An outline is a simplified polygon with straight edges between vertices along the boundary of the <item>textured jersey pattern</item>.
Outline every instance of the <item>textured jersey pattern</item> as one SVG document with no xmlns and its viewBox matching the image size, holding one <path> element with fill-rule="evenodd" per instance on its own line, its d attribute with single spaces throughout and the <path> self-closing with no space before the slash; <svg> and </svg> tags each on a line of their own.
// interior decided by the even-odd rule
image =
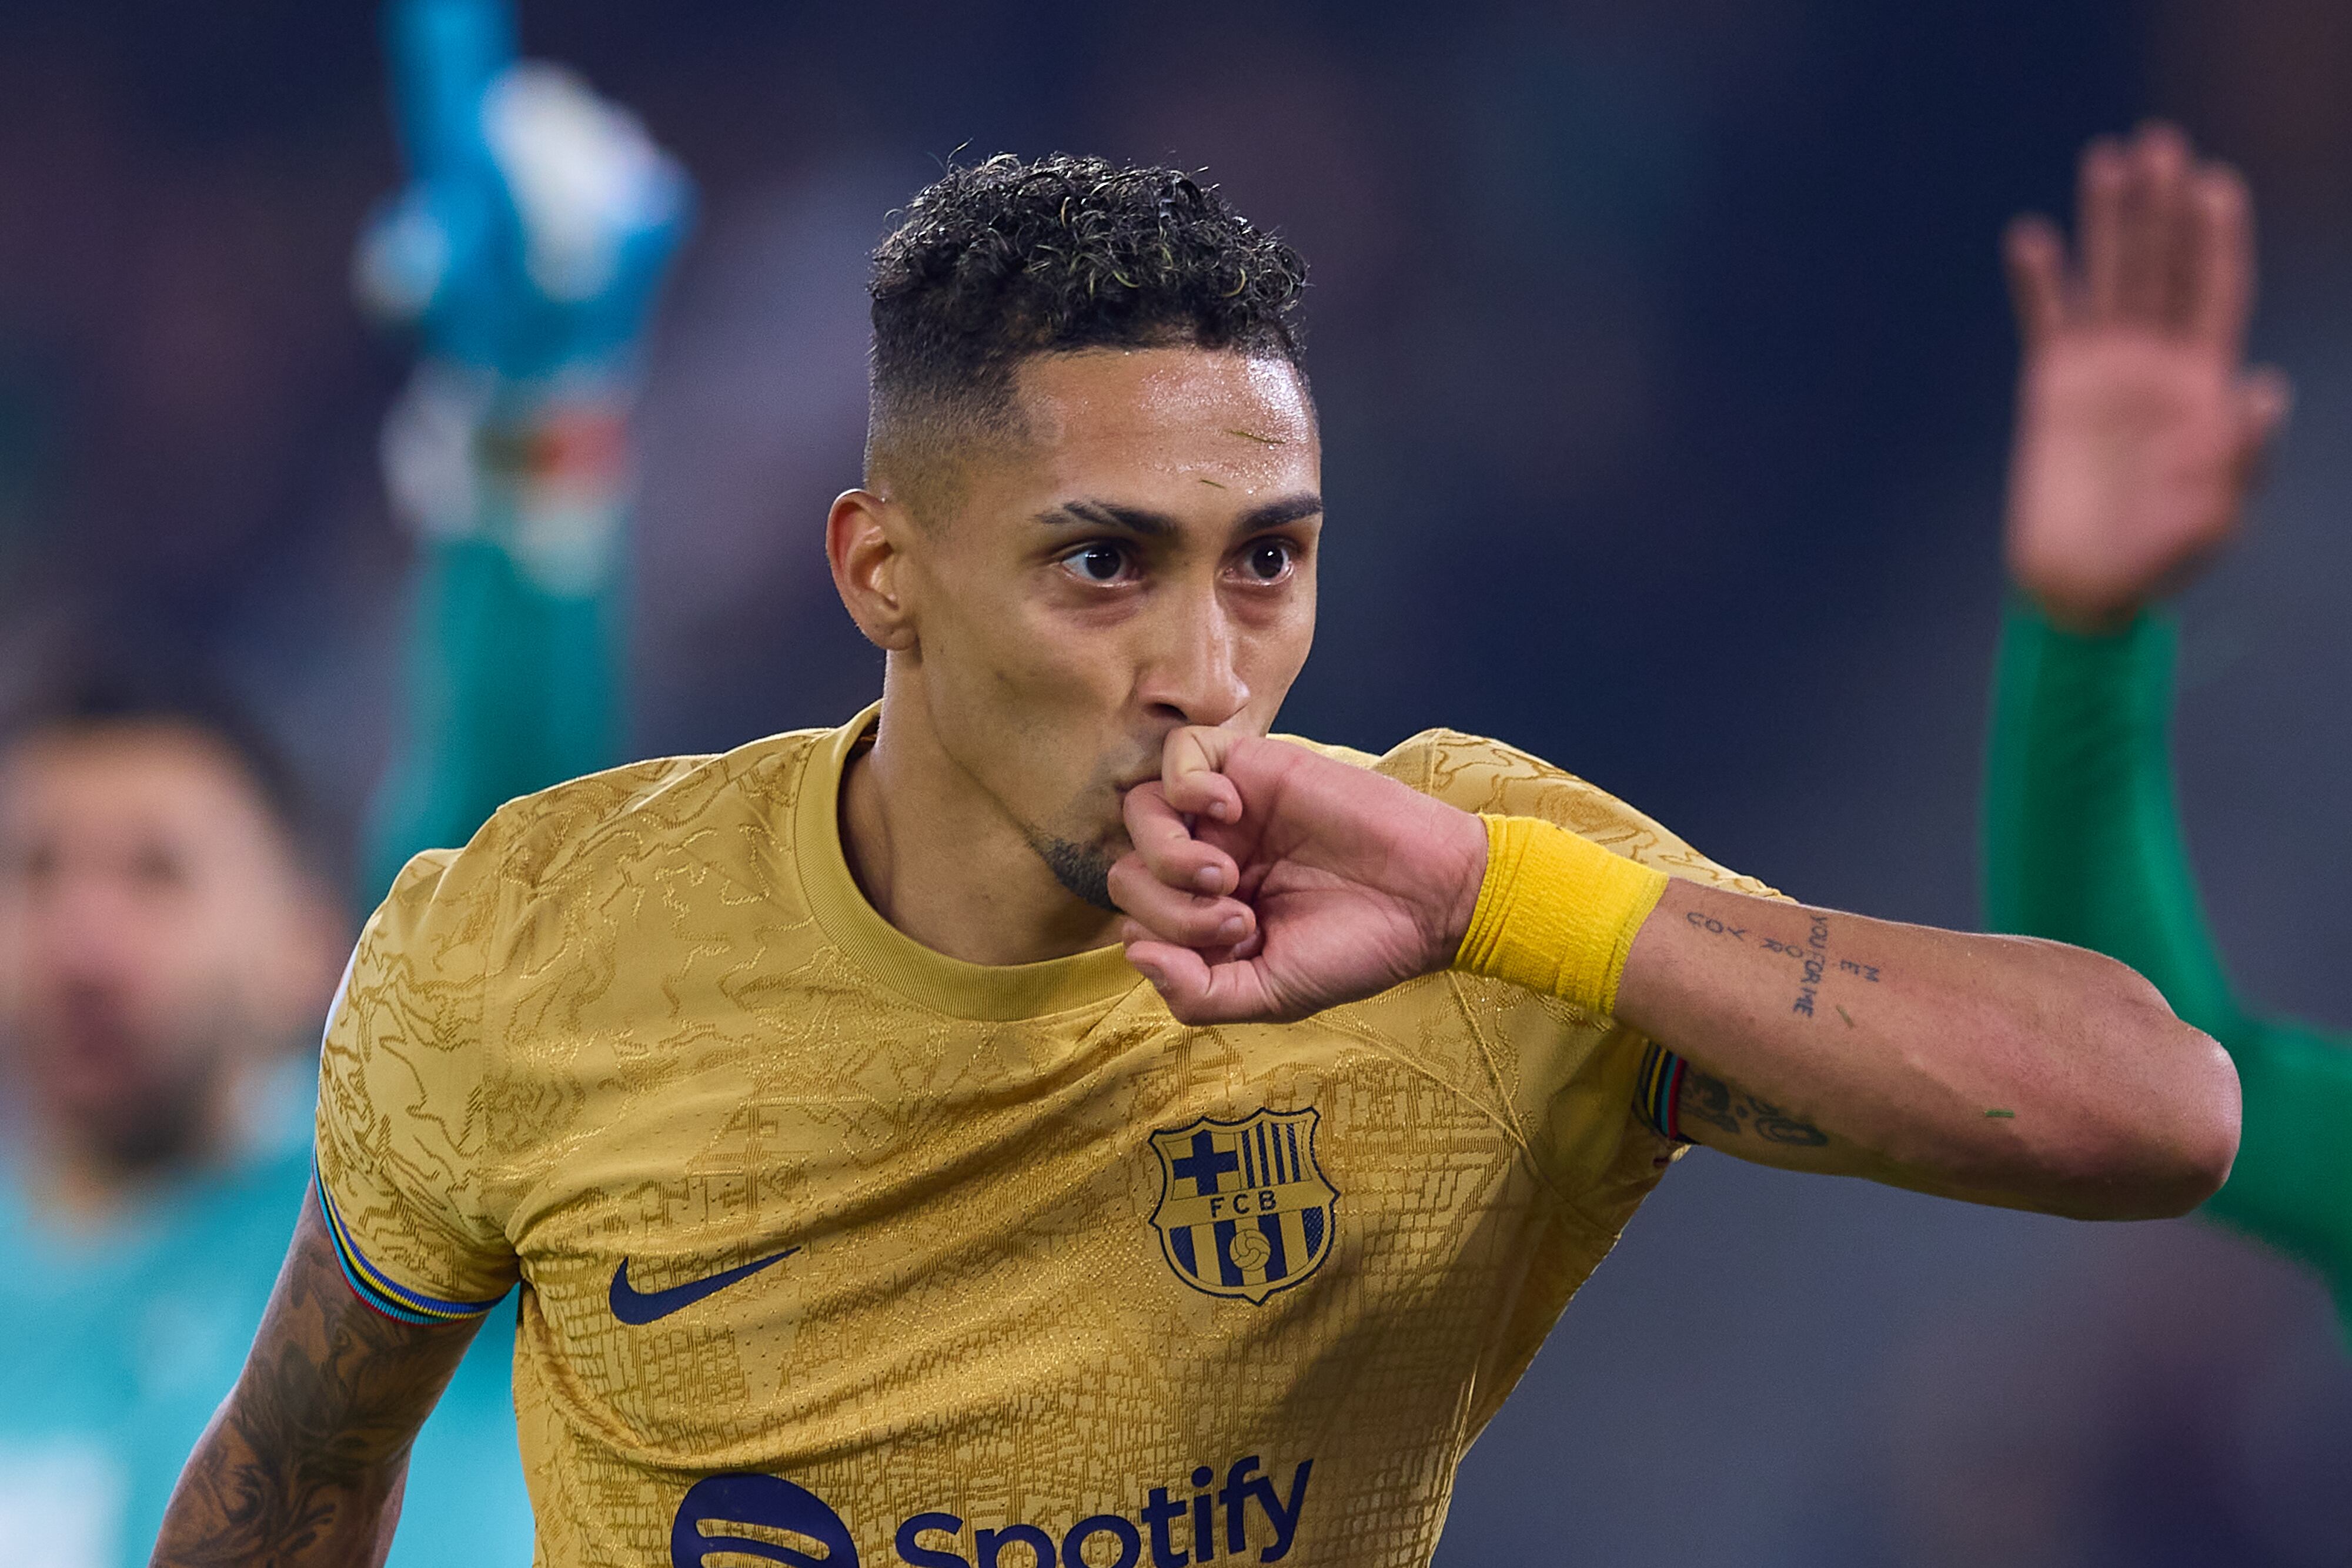
<svg viewBox="0 0 2352 1568">
<path fill-rule="evenodd" d="M 1457 1461 L 1667 1163 L 1671 1148 L 1633 1111 L 1645 1041 L 1609 1019 L 1492 982 L 1438 974 L 1297 1025 L 1192 1029 L 1176 1023 L 1115 949 L 1002 970 L 955 963 L 893 932 L 856 893 L 835 825 L 839 778 L 871 714 L 839 730 L 778 737 L 720 757 L 646 764 L 580 780 L 508 806 L 465 851 L 419 856 L 367 928 L 325 1042 L 318 1148 L 319 1178 L 365 1272 L 412 1302 L 479 1303 L 522 1281 L 516 1400 L 546 1565 L 688 1563 L 754 1542 L 757 1561 L 1125 1568 L 1232 1559 L 1371 1568 L 1428 1562 Z M 1603 792 L 1495 742 L 1433 731 L 1366 763 L 1466 810 L 1541 816 L 1668 873 L 1761 894 Z"/>
</svg>

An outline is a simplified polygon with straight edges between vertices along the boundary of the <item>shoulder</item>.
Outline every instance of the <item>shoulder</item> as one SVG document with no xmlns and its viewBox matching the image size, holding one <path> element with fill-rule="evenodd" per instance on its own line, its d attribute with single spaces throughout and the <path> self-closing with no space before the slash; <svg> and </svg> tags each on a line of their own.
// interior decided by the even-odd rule
<svg viewBox="0 0 2352 1568">
<path fill-rule="evenodd" d="M 474 964 L 535 925 L 534 912 L 567 904 L 582 887 L 624 888 L 688 859 L 699 872 L 755 881 L 759 857 L 790 850 L 791 803 L 811 758 L 829 731 L 797 731 L 769 737 L 721 754 L 652 758 L 575 779 L 506 803 L 462 848 L 425 851 L 408 862 L 370 925 L 371 937 L 427 965 L 457 949 L 470 949 Z"/>
<path fill-rule="evenodd" d="M 1542 818 L 1621 854 L 1670 873 L 1759 896 L 1779 896 L 1774 890 L 1757 879 L 1737 873 L 1702 854 L 1662 823 L 1593 784 L 1528 752 L 1500 741 L 1444 728 L 1433 728 L 1409 737 L 1379 757 L 1345 748 L 1301 741 L 1321 753 L 1381 772 L 1417 790 L 1470 812 Z"/>
<path fill-rule="evenodd" d="M 720 754 L 656 758 L 588 775 L 509 802 L 493 816 L 463 853 L 494 862 L 503 878 L 534 885 L 565 877 L 583 863 L 604 864 L 664 852 L 749 817 L 770 819 L 775 807 L 789 801 L 811 757 L 830 732 L 811 730 L 771 736 Z M 788 831 L 789 822 L 778 819 L 771 824 L 777 832 Z"/>
<path fill-rule="evenodd" d="M 469 889 L 487 877 L 513 891 L 567 883 L 585 870 L 663 855 L 754 818 L 780 834 L 789 832 L 788 814 L 776 810 L 791 801 L 802 773 L 827 731 L 795 731 L 765 737 L 724 753 L 649 759 L 582 777 L 512 800 L 500 808 L 461 851 L 430 851 L 414 860 L 400 880 L 442 895 Z"/>
</svg>

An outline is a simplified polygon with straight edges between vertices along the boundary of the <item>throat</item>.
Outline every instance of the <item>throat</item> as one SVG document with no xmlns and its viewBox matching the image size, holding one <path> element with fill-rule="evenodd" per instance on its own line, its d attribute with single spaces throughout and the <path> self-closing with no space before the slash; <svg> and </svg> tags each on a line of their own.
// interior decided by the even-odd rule
<svg viewBox="0 0 2352 1568">
<path fill-rule="evenodd" d="M 916 765 L 878 739 L 849 759 L 837 807 L 843 851 L 852 876 L 874 910 L 901 933 L 937 953 L 970 963 L 1006 967 L 1066 956 L 1114 944 L 1118 916 L 1108 895 L 1108 860 L 1094 848 L 1024 830 L 960 776 Z"/>
</svg>

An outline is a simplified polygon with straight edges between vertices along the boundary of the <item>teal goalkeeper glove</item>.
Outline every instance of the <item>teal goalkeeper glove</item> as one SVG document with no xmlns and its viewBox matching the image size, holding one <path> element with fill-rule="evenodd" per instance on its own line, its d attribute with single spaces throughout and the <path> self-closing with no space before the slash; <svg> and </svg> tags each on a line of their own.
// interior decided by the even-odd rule
<svg viewBox="0 0 2352 1568">
<path fill-rule="evenodd" d="M 489 372 L 509 386 L 533 388 L 628 374 L 665 271 L 686 231 L 692 205 L 689 181 L 627 111 L 599 98 L 567 70 L 541 62 L 516 61 L 512 16 L 501 0 L 395 0 L 386 14 L 395 108 L 414 182 L 371 222 L 357 267 L 362 298 L 386 319 L 418 325 L 429 357 Z"/>
<path fill-rule="evenodd" d="M 397 509 L 429 540 L 483 540 L 500 549 L 537 591 L 574 599 L 601 592 L 614 570 L 627 481 L 626 416 L 659 284 L 689 225 L 691 183 L 628 111 L 602 99 L 561 67 L 514 58 L 513 18 L 503 0 L 394 0 L 385 16 L 396 115 L 414 180 L 372 220 L 362 239 L 356 271 L 361 299 L 383 319 L 416 329 L 425 353 L 413 387 L 386 422 L 386 476 Z"/>
</svg>

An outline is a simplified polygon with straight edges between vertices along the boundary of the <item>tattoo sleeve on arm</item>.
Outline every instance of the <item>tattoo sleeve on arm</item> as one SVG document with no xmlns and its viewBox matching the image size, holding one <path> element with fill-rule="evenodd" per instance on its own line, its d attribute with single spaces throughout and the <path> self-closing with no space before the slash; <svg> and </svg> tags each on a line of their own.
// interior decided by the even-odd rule
<svg viewBox="0 0 2352 1568">
<path fill-rule="evenodd" d="M 406 1324 L 362 1303 L 341 1274 L 314 1192 L 306 1197 L 291 1247 L 240 1378 L 192 1454 L 173 1494 L 150 1568 L 378 1564 L 389 1544 L 411 1441 L 453 1374 L 478 1323 Z"/>
<path fill-rule="evenodd" d="M 1822 1147 L 1830 1142 L 1829 1135 L 1779 1107 L 1690 1066 L 1685 1070 L 1680 1092 L 1679 1118 L 1685 1128 L 1700 1123 L 1729 1137 L 1752 1136 L 1772 1144 L 1795 1147 Z"/>
</svg>

